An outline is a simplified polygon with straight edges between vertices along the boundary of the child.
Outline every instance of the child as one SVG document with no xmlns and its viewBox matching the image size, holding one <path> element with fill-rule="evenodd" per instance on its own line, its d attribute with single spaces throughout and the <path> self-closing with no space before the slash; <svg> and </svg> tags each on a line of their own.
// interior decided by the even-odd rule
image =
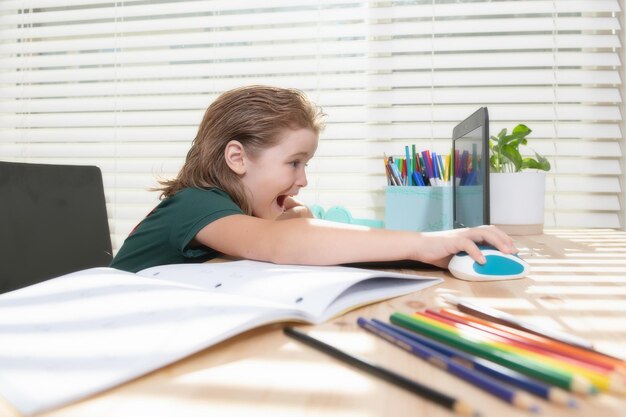
<svg viewBox="0 0 626 417">
<path fill-rule="evenodd" d="M 207 110 L 182 168 L 175 179 L 161 182 L 162 201 L 130 234 L 112 262 L 112 267 L 135 272 L 151 266 L 174 263 L 202 262 L 220 255 L 224 255 L 283 264 L 327 265 L 358 262 L 403 260 L 409 259 L 446 267 L 452 255 L 464 250 L 479 263 L 485 261 L 474 242 L 488 242 L 506 254 L 515 252 L 512 239 L 493 226 L 428 233 L 374 229 L 313 219 L 308 209 L 294 198 L 307 183 L 305 168 L 318 147 L 318 136 L 323 127 L 322 112 L 298 90 L 259 86 L 251 86 L 228 91 L 216 99 Z"/>
</svg>

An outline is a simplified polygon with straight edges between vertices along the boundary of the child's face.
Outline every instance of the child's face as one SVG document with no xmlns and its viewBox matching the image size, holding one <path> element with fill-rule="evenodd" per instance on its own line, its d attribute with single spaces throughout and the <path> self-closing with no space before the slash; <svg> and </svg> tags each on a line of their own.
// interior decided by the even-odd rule
<svg viewBox="0 0 626 417">
<path fill-rule="evenodd" d="M 310 130 L 306 129 L 291 130 L 287 129 L 282 133 L 277 145 L 264 150 L 254 159 L 246 158 L 246 172 L 241 179 L 252 197 L 252 210 L 254 216 L 266 219 L 275 219 L 284 212 L 284 201 L 287 196 L 294 196 L 298 194 L 299 190 L 307 185 L 305 170 L 305 165 L 313 156 L 316 150 L 318 142 L 318 136 Z"/>
</svg>

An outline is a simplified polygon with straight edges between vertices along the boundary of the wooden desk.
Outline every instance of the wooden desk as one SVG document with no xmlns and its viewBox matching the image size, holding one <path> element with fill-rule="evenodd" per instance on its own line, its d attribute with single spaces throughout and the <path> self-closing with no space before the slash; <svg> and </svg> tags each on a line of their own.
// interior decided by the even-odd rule
<svg viewBox="0 0 626 417">
<path fill-rule="evenodd" d="M 340 417 L 401 416 L 452 416 L 450 412 L 418 397 L 343 364 L 284 336 L 278 324 L 251 331 L 203 351 L 187 359 L 95 397 L 46 414 L 46 417 L 174 416 L 178 417 L 205 416 L 319 416 Z M 531 321 L 577 334 L 594 342 L 598 348 L 615 355 L 626 357 L 626 233 L 612 230 L 554 230 L 543 235 L 515 239 L 522 255 L 533 267 L 529 278 L 510 282 L 470 283 L 454 279 L 447 272 L 431 271 L 422 274 L 444 277 L 445 283 L 420 292 L 359 309 L 323 325 L 300 327 L 312 334 L 349 352 L 360 355 L 441 390 L 463 398 L 482 411 L 484 416 L 525 416 L 529 415 L 502 402 L 458 379 L 359 329 L 355 322 L 358 316 L 387 319 L 390 313 L 446 305 L 439 295 L 447 293 L 474 298 L 477 302 L 494 307 Z M 626 397 L 602 394 L 595 397 L 580 399 L 582 409 L 571 411 L 537 399 L 545 416 L 626 416 Z"/>
</svg>

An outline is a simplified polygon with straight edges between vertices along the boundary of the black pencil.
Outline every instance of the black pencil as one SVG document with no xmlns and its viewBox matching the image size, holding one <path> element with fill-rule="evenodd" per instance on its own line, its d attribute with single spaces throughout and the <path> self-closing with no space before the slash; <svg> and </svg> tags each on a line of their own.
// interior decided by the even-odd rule
<svg viewBox="0 0 626 417">
<path fill-rule="evenodd" d="M 286 335 L 295 339 L 307 345 L 360 369 L 396 385 L 455 412 L 461 415 L 476 417 L 481 415 L 471 407 L 467 403 L 423 385 L 410 379 L 362 359 L 356 357 L 342 351 L 319 340 L 305 334 L 291 327 L 287 327 L 283 329 Z"/>
</svg>

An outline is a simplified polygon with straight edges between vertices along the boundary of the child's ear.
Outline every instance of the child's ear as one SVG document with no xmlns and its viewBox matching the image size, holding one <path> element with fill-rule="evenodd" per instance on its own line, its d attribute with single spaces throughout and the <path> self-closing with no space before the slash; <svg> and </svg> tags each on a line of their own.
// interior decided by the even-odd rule
<svg viewBox="0 0 626 417">
<path fill-rule="evenodd" d="M 230 168 L 234 172 L 239 175 L 243 175 L 246 171 L 246 167 L 245 160 L 246 159 L 245 150 L 243 146 L 240 142 L 235 140 L 231 140 L 225 147 L 224 156 L 227 164 Z"/>
</svg>

